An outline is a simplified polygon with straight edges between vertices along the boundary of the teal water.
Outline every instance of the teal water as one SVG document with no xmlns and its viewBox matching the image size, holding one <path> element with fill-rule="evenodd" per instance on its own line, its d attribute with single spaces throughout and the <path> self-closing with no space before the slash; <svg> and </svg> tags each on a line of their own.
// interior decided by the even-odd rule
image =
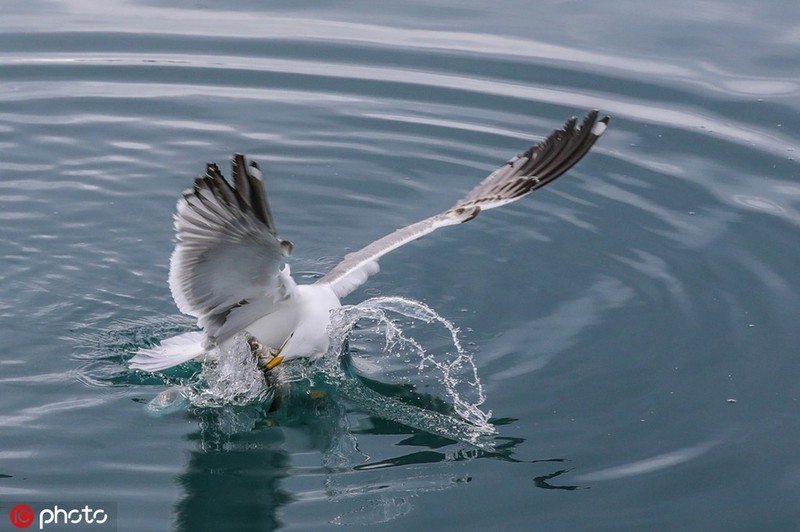
<svg viewBox="0 0 800 532">
<path fill-rule="evenodd" d="M 10 1 L 0 19 L 0 328 L 0 529 L 11 529 L 6 513 L 16 503 L 101 501 L 117 505 L 119 530 L 321 530 L 358 524 L 389 530 L 794 530 L 800 527 L 800 403 L 797 315 L 800 310 L 800 166 L 800 9 L 792 2 L 523 2 L 301 2 L 117 0 Z M 243 152 L 263 163 L 280 234 L 295 243 L 293 271 L 309 282 L 345 254 L 396 228 L 445 209 L 493 169 L 565 121 L 593 107 L 613 116 L 609 132 L 570 174 L 521 202 L 481 215 L 467 226 L 439 231 L 382 259 L 382 271 L 345 302 L 392 295 L 422 302 L 454 325 L 482 386 L 481 411 L 492 414 L 494 448 L 478 448 L 416 425 L 401 412 L 406 404 L 454 418 L 434 366 L 411 370 L 365 325 L 354 333 L 348 357 L 373 368 L 363 387 L 338 393 L 336 380 L 299 384 L 289 402 L 273 413 L 265 405 L 185 406 L 155 416 L 147 404 L 171 387 L 197 377 L 197 367 L 157 378 L 126 369 L 134 350 L 192 326 L 179 316 L 166 286 L 175 200 L 208 159 L 224 164 L 233 151 Z M 448 331 L 404 324 L 426 351 L 453 361 L 453 346 Z M 457 383 L 467 395 L 468 371 Z"/>
</svg>

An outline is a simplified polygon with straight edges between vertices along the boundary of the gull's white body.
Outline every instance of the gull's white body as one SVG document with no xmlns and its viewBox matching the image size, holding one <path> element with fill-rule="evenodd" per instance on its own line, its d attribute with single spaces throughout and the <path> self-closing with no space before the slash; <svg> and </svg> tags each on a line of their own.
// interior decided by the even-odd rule
<svg viewBox="0 0 800 532">
<path fill-rule="evenodd" d="M 317 357 L 327 352 L 328 346 L 327 328 L 331 311 L 341 306 L 340 301 L 329 285 L 321 284 L 311 284 L 309 285 L 298 285 L 295 297 L 285 303 L 274 312 L 264 316 L 244 328 L 248 332 L 265 345 L 276 348 L 286 342 L 281 352 L 285 360 L 302 356 Z M 232 338 L 220 344 L 223 350 L 230 347 Z"/>
<path fill-rule="evenodd" d="M 223 177 L 215 163 L 208 164 L 205 175 L 196 179 L 194 188 L 186 191 L 178 202 L 175 223 L 177 243 L 171 258 L 169 282 L 172 294 L 180 311 L 197 318 L 202 332 L 191 332 L 166 339 L 157 347 L 140 350 L 130 361 L 130 367 L 150 371 L 158 371 L 213 352 L 218 346 L 223 353 L 237 334 L 246 331 L 265 345 L 279 351 L 284 360 L 300 357 L 316 358 L 327 352 L 330 312 L 341 305 L 340 300 L 378 271 L 378 259 L 394 249 L 443 227 L 468 222 L 482 211 L 510 203 L 553 181 L 577 163 L 606 129 L 608 117 L 598 120 L 598 111 L 591 111 L 578 128 L 576 119 L 572 119 L 542 142 L 513 158 L 493 172 L 468 194 L 448 210 L 398 230 L 347 256 L 329 273 L 312 285 L 296 285 L 285 262 L 292 249 L 292 243 L 278 238 L 263 186 L 260 170 L 254 162 L 248 166 L 243 155 L 234 155 L 232 185 Z"/>
</svg>

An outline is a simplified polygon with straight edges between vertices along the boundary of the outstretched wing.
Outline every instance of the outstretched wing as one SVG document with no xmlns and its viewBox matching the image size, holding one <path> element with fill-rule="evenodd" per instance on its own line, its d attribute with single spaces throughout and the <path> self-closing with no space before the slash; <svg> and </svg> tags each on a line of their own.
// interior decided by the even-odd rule
<svg viewBox="0 0 800 532">
<path fill-rule="evenodd" d="M 483 210 L 497 207 L 510 203 L 551 182 L 575 165 L 589 150 L 606 129 L 609 120 L 607 116 L 598 120 L 598 110 L 592 110 L 578 127 L 576 118 L 571 119 L 561 128 L 556 130 L 542 142 L 513 158 L 493 172 L 468 194 L 447 211 L 400 229 L 372 243 L 360 250 L 346 255 L 342 262 L 317 282 L 329 284 L 339 297 L 344 297 L 366 281 L 368 276 L 378 271 L 378 259 L 387 253 L 409 242 L 428 234 L 441 227 L 458 224 L 471 220 Z"/>
<path fill-rule="evenodd" d="M 174 225 L 177 242 L 170 261 L 169 286 L 176 304 L 182 312 L 198 318 L 198 324 L 205 332 L 207 341 L 214 343 L 224 341 L 256 319 L 271 312 L 279 302 L 291 296 L 295 288 L 287 266 L 281 268 L 284 258 L 291 253 L 291 243 L 278 238 L 264 189 L 260 170 L 254 161 L 248 166 L 243 155 L 237 153 L 232 160 L 233 186 L 227 182 L 215 163 L 208 163 L 205 175 L 195 179 L 193 188 L 185 191 L 178 202 Z"/>
</svg>

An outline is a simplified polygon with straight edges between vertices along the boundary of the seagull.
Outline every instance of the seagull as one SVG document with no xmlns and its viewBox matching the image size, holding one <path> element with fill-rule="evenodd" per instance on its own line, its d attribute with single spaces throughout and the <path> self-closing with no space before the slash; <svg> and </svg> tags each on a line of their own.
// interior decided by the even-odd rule
<svg viewBox="0 0 800 532">
<path fill-rule="evenodd" d="M 468 222 L 484 211 L 513 202 L 550 183 L 574 166 L 590 149 L 607 128 L 609 117 L 599 118 L 598 110 L 592 110 L 580 123 L 573 117 L 542 141 L 506 162 L 450 208 L 440 213 L 397 230 L 344 257 L 340 263 L 313 284 L 297 284 L 292 277 L 287 260 L 294 244 L 279 237 L 265 193 L 261 171 L 257 163 L 238 153 L 232 158 L 232 184 L 227 181 L 215 163 L 207 163 L 205 175 L 195 178 L 193 187 L 182 193 L 174 219 L 176 244 L 170 259 L 169 285 L 174 301 L 181 312 L 196 318 L 200 329 L 165 339 L 156 347 L 140 349 L 129 362 L 129 367 L 150 372 L 161 371 L 193 359 L 200 359 L 228 350 L 241 332 L 265 349 L 269 356 L 257 355 L 266 373 L 285 361 L 305 357 L 313 360 L 326 354 L 329 344 L 328 329 L 331 311 L 341 306 L 341 301 L 379 270 L 378 260 L 388 253 L 439 228 Z"/>
</svg>

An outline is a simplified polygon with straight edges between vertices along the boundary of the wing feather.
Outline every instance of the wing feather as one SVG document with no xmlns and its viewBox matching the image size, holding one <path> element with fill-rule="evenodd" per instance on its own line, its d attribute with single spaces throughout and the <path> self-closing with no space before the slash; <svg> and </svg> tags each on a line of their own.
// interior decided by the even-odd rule
<svg viewBox="0 0 800 532">
<path fill-rule="evenodd" d="M 284 257 L 291 251 L 291 243 L 278 239 L 258 166 L 247 166 L 243 155 L 236 154 L 233 160 L 234 186 L 226 181 L 216 164 L 208 163 L 205 175 L 195 179 L 193 188 L 186 191 L 178 202 L 174 225 L 177 242 L 170 261 L 169 285 L 176 304 L 182 312 L 198 318 L 198 323 L 211 343 L 224 341 L 254 320 L 269 313 L 281 302 L 292 296 L 295 286 L 287 266 L 282 267 Z"/>
<path fill-rule="evenodd" d="M 372 243 L 358 251 L 346 255 L 343 260 L 326 275 L 316 282 L 321 283 L 326 283 L 330 285 L 336 295 L 341 298 L 350 293 L 366 281 L 368 277 L 379 270 L 377 261 L 380 257 L 393 250 L 434 231 L 441 227 L 462 223 L 472 218 L 481 210 L 478 206 L 470 209 L 458 209 L 445 212 L 397 230 L 390 234 Z"/>
<path fill-rule="evenodd" d="M 577 163 L 589 150 L 603 133 L 609 121 L 607 116 L 598 121 L 598 110 L 593 110 L 587 114 L 578 128 L 576 118 L 572 118 L 542 141 L 519 155 L 514 157 L 493 172 L 449 210 L 398 230 L 344 257 L 343 261 L 316 282 L 329 284 L 339 298 L 344 297 L 366 281 L 369 275 L 378 270 L 377 262 L 380 257 L 401 246 L 445 226 L 463 223 L 477 216 L 482 210 L 495 208 L 513 202 L 556 179 Z"/>
</svg>

